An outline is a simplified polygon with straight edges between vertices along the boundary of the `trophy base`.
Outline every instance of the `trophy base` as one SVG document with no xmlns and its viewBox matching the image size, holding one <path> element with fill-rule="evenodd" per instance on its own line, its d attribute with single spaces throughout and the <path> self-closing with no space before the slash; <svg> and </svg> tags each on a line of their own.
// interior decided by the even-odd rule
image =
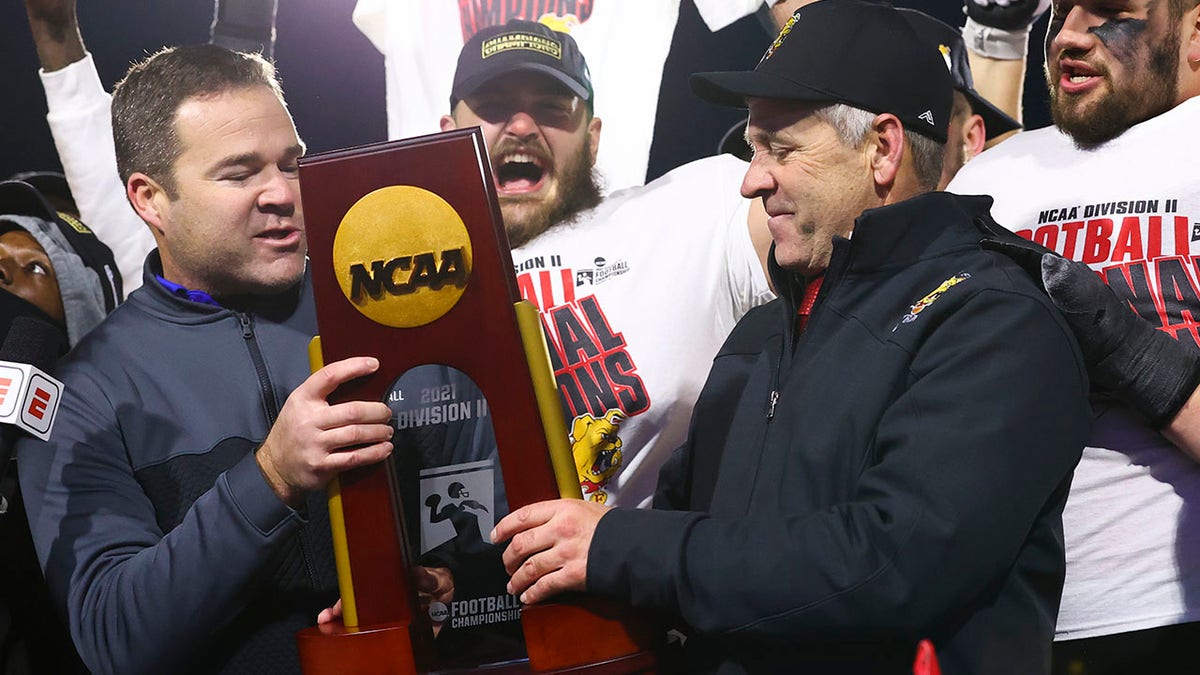
<svg viewBox="0 0 1200 675">
<path fill-rule="evenodd" d="M 644 615 L 635 615 L 626 607 L 603 598 L 576 596 L 564 601 L 522 607 L 521 621 L 529 658 L 467 667 L 444 666 L 427 672 L 417 668 L 409 625 L 396 623 L 350 628 L 338 621 L 307 628 L 296 634 L 302 670 L 307 675 L 456 675 L 470 673 L 485 673 L 489 675 L 626 675 L 660 672 L 662 664 L 659 655 L 663 633 L 658 622 Z"/>
<path fill-rule="evenodd" d="M 655 672 L 658 662 L 656 653 L 661 646 L 664 632 L 656 619 L 613 601 L 593 596 L 577 595 L 563 601 L 523 606 L 521 617 L 532 673 L 596 673 L 615 674 Z"/>
<path fill-rule="evenodd" d="M 329 675 L 355 673 L 378 675 L 417 675 L 408 624 L 387 624 L 362 628 L 348 628 L 338 621 L 310 627 L 296 634 L 302 672 L 308 675 Z"/>
</svg>

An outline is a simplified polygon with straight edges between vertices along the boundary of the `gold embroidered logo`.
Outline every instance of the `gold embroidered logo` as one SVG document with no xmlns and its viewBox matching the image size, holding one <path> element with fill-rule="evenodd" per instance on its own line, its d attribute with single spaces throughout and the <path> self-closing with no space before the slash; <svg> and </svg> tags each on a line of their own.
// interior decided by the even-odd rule
<svg viewBox="0 0 1200 675">
<path fill-rule="evenodd" d="M 472 269 L 472 249 L 469 234 L 459 214 L 440 196 L 416 186 L 390 186 L 371 192 L 353 205 L 344 216 L 335 235 L 332 256 L 339 284 L 346 298 L 368 319 L 387 326 L 403 328 L 425 325 L 443 316 L 453 308 L 466 290 Z"/>
<path fill-rule="evenodd" d="M 905 324 L 913 322 L 917 319 L 919 314 L 936 301 L 952 287 L 966 280 L 971 278 L 970 273 L 962 272 L 944 281 L 933 291 L 925 296 L 916 303 L 911 306 L 909 312 L 901 319 L 900 323 Z M 901 325 L 897 323 L 897 326 L 893 328 L 893 332 Z"/>
<path fill-rule="evenodd" d="M 564 15 L 560 15 L 552 13 L 547 13 L 538 18 L 538 22 L 543 24 L 558 32 L 569 33 L 583 22 L 574 13 L 568 13 Z"/>
<path fill-rule="evenodd" d="M 775 52 L 782 44 L 791 31 L 796 22 L 796 18 L 793 14 L 785 24 L 777 37 L 768 49 L 760 61 L 759 66 L 773 56 Z"/>
<path fill-rule="evenodd" d="M 944 44 L 939 44 L 938 49 L 942 56 L 948 70 L 953 70 L 951 60 L 951 50 L 949 46 Z"/>
<path fill-rule="evenodd" d="M 69 214 L 60 211 L 56 214 L 76 231 L 82 234 L 92 234 L 91 230 L 80 221 Z"/>
<path fill-rule="evenodd" d="M 484 41 L 481 47 L 482 58 L 486 59 L 501 53 L 515 49 L 532 51 L 544 54 L 556 59 L 562 59 L 562 44 L 556 40 L 535 34 L 519 32 L 506 33 Z"/>
</svg>

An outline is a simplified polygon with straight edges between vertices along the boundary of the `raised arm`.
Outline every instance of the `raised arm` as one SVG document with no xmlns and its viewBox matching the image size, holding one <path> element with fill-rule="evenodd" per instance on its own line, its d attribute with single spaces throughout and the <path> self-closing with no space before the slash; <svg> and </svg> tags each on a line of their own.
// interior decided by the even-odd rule
<svg viewBox="0 0 1200 675">
<path fill-rule="evenodd" d="M 31 31 L 35 46 L 42 69 L 47 72 L 56 71 L 83 59 L 86 54 L 78 26 L 74 0 L 26 0 L 25 5 Z"/>
<path fill-rule="evenodd" d="M 1110 394 L 1140 414 L 1175 445 L 1200 462 L 1200 351 L 1190 339 L 1184 342 L 1174 339 L 1137 315 L 1129 305 L 1120 299 L 1102 279 L 1085 264 L 1067 259 L 1033 244 L 1023 245 L 989 244 L 1013 257 L 1032 275 L 1040 278 L 1047 293 L 1066 319 L 1081 347 L 1093 385 Z"/>
<path fill-rule="evenodd" d="M 1141 318 L 1125 303 L 1086 265 L 1051 254 L 1044 254 L 1041 263 L 1042 277 L 1048 293 L 1067 319 L 1081 345 L 1093 381 L 1141 414 L 1174 444 L 1196 459 L 1200 460 L 1200 361 L 1200 351 L 1190 339 L 1185 342 L 1172 338 Z"/>
<path fill-rule="evenodd" d="M 975 88 L 987 100 L 1018 121 L 1022 121 L 1022 97 L 1027 58 L 1028 40 L 1032 25 L 1049 7 L 1049 0 L 965 0 L 965 9 L 968 17 L 963 28 L 963 38 L 966 45 Z M 1001 142 L 1009 134 L 992 139 L 988 146 Z"/>
<path fill-rule="evenodd" d="M 210 33 L 210 43 L 236 51 L 259 52 L 269 59 L 273 58 L 273 51 L 275 39 L 275 23 L 278 0 L 215 0 L 214 18 Z"/>
<path fill-rule="evenodd" d="M 25 0 L 31 31 L 42 69 L 40 73 L 49 109 L 47 118 L 60 160 L 81 218 L 112 250 L 127 294 L 141 285 L 142 262 L 155 244 L 150 232 L 126 201 L 124 186 L 118 175 L 112 136 L 109 94 L 104 90 L 91 57 L 86 51 L 77 21 L 75 0 Z"/>
</svg>

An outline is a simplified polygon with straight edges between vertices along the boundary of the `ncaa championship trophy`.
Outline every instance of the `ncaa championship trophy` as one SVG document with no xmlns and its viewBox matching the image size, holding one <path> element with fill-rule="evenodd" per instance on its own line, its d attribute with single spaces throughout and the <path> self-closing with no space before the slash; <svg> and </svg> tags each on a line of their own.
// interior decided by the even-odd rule
<svg viewBox="0 0 1200 675">
<path fill-rule="evenodd" d="M 524 608 L 506 590 L 501 547 L 488 540 L 492 526 L 511 510 L 539 500 L 581 496 L 539 316 L 532 304 L 520 300 L 482 132 L 470 129 L 316 155 L 302 160 L 300 170 L 319 331 L 309 352 L 313 367 L 352 356 L 375 355 L 382 365 L 376 373 L 342 386 L 329 401 L 381 400 L 391 407 L 395 449 L 388 461 L 342 474 L 328 489 L 343 614 L 342 621 L 310 628 L 297 635 L 302 665 L 306 675 L 341 673 L 520 672 L 624 673 L 654 671 L 660 632 L 653 620 L 602 599 L 576 596 Z"/>
</svg>

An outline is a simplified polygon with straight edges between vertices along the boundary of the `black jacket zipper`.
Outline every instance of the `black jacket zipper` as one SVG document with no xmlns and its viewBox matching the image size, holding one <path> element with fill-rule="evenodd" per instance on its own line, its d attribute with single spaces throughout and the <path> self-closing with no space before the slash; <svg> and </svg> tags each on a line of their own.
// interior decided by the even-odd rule
<svg viewBox="0 0 1200 675">
<path fill-rule="evenodd" d="M 245 341 L 255 368 L 259 383 L 261 396 L 269 427 L 274 425 L 279 412 L 279 407 L 260 347 L 254 333 L 252 317 L 245 313 L 238 312 L 237 316 L 241 327 L 243 337 Z"/>
<path fill-rule="evenodd" d="M 776 363 L 771 375 L 771 389 L 768 398 L 766 416 L 767 423 L 773 420 L 781 389 L 780 379 L 784 370 L 785 356 L 795 357 L 795 353 L 804 335 L 796 335 L 795 325 L 797 306 L 796 298 L 802 295 L 802 291 L 797 292 L 795 276 L 788 276 L 785 282 L 789 284 L 785 305 L 786 315 L 782 342 Z M 824 275 L 824 280 L 815 300 L 806 333 L 811 330 L 826 296 L 841 274 L 848 261 L 850 241 L 842 239 L 835 239 L 834 247 L 829 264 Z M 776 282 L 781 283 L 778 276 Z"/>
<path fill-rule="evenodd" d="M 255 336 L 252 317 L 248 314 L 241 312 L 236 312 L 240 327 L 258 378 L 263 406 L 268 422 L 268 429 L 273 426 L 277 419 L 280 408 L 266 366 L 261 349 Z M 317 584 L 305 539 L 304 530 L 300 530 L 298 540 L 299 546 L 311 587 L 316 588 Z M 307 509 L 302 506 L 302 511 Z"/>
</svg>

